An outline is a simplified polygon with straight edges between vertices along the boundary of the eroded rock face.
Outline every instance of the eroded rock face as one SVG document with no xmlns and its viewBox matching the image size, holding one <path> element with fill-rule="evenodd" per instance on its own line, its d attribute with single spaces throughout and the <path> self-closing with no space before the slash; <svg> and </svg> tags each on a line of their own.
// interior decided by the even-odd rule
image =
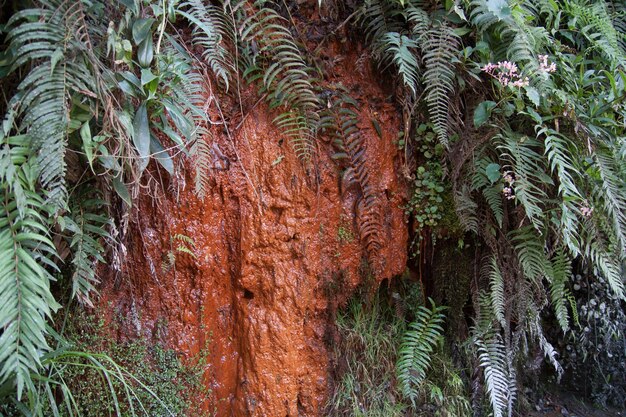
<svg viewBox="0 0 626 417">
<path fill-rule="evenodd" d="M 346 300 L 367 274 L 363 265 L 368 253 L 359 235 L 357 213 L 358 193 L 341 191 L 341 172 L 331 157 L 330 145 L 320 140 L 318 162 L 307 168 L 298 161 L 288 143 L 270 121 L 276 116 L 262 105 L 253 107 L 231 139 L 214 125 L 208 141 L 217 159 L 207 175 L 210 183 L 203 201 L 194 196 L 191 175 L 173 180 L 165 193 L 154 186 L 155 200 L 143 195 L 133 213 L 128 240 L 128 256 L 121 274 L 104 280 L 100 308 L 125 319 L 120 337 L 145 337 L 161 341 L 179 350 L 191 362 L 202 349 L 209 348 L 204 383 L 212 392 L 212 401 L 203 407 L 217 410 L 217 416 L 321 416 L 329 385 L 328 327 L 334 324 L 328 307 Z M 354 53 L 334 69 L 335 77 L 361 101 L 359 126 L 366 143 L 367 165 L 381 220 L 381 248 L 371 268 L 377 281 L 402 273 L 406 263 L 407 231 L 402 208 L 407 198 L 400 178 L 400 157 L 395 142 L 401 119 L 367 68 L 360 73 L 356 64 L 358 56 Z M 194 244 L 195 258 L 178 250 L 177 233 L 189 237 Z M 372 119 L 377 121 L 381 135 L 375 129 Z"/>
</svg>

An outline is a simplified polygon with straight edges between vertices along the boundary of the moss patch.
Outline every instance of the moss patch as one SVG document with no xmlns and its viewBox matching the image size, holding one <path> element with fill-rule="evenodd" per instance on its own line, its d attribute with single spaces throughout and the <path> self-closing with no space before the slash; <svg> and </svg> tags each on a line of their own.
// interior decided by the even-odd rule
<svg viewBox="0 0 626 417">
<path fill-rule="evenodd" d="M 122 416 L 136 415 L 141 416 L 191 415 L 198 416 L 212 415 L 197 408 L 210 397 L 211 393 L 206 391 L 202 384 L 202 372 L 207 352 L 202 352 L 201 357 L 195 359 L 196 366 L 187 366 L 182 363 L 177 352 L 158 343 L 153 344 L 141 339 L 136 339 L 119 342 L 110 337 L 110 329 L 105 328 L 105 323 L 102 317 L 90 315 L 78 307 L 72 313 L 65 334 L 76 350 L 87 351 L 106 354 L 131 375 L 126 381 L 132 391 L 130 395 L 122 382 L 114 378 L 110 381 L 116 394 Z M 66 369 L 64 378 L 71 391 L 78 410 L 82 416 L 93 417 L 116 415 L 115 400 L 112 395 L 108 382 L 100 372 L 90 367 L 82 366 L 71 366 Z"/>
</svg>

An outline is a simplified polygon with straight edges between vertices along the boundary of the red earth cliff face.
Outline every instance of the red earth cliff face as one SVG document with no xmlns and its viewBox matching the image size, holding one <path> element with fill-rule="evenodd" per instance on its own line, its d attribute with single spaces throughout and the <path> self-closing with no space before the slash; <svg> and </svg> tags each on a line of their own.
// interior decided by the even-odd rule
<svg viewBox="0 0 626 417">
<path fill-rule="evenodd" d="M 354 195 L 341 192 L 341 174 L 328 144 L 320 139 L 316 164 L 306 167 L 297 159 L 288 142 L 270 122 L 276 115 L 261 104 L 249 110 L 239 129 L 230 138 L 214 125 L 212 137 L 203 138 L 221 155 L 207 175 L 210 185 L 203 201 L 194 195 L 191 172 L 165 181 L 168 191 L 152 191 L 154 198 L 142 196 L 131 214 L 131 224 L 127 237 L 127 257 L 121 274 L 104 280 L 99 308 L 126 318 L 119 337 L 142 337 L 171 346 L 190 362 L 205 347 L 209 352 L 204 378 L 206 388 L 212 390 L 210 403 L 201 405 L 207 410 L 216 410 L 216 416 L 322 416 L 329 387 L 329 335 L 334 321 L 329 307 L 345 301 L 367 275 L 363 266 L 367 253 L 358 231 Z M 400 115 L 368 68 L 359 68 L 357 52 L 351 52 L 333 68 L 334 82 L 341 82 L 360 103 L 359 125 L 366 142 L 367 167 L 380 211 L 382 248 L 373 263 L 377 281 L 402 273 L 406 266 L 407 228 L 402 207 L 406 201 L 405 184 L 400 180 L 401 156 L 394 142 L 400 127 Z M 177 233 L 192 239 L 195 258 L 177 250 Z M 174 254 L 175 266 L 168 268 L 168 257 Z M 371 122 L 376 119 L 380 127 L 381 138 Z"/>
</svg>

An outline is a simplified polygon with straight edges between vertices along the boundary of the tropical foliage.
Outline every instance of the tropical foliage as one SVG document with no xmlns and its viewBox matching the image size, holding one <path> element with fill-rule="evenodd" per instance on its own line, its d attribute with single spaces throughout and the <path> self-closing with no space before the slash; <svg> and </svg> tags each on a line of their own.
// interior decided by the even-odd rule
<svg viewBox="0 0 626 417">
<path fill-rule="evenodd" d="M 335 387 L 327 405 L 324 415 L 343 416 L 399 417 L 409 415 L 414 416 L 463 417 L 471 415 L 470 403 L 467 399 L 467 384 L 459 377 L 460 371 L 453 364 L 449 353 L 444 347 L 442 331 L 445 307 L 437 306 L 430 299 L 430 306 L 423 305 L 420 287 L 416 283 L 399 279 L 387 293 L 383 290 L 371 298 L 353 297 L 345 308 L 338 312 L 336 321 L 340 339 L 334 346 L 333 365 L 336 370 Z"/>
<path fill-rule="evenodd" d="M 216 134 L 207 113 L 207 91 L 240 96 L 243 81 L 254 83 L 271 108 L 280 109 L 275 123 L 289 139 L 303 164 L 315 164 L 319 133 L 334 136 L 334 157 L 359 184 L 360 231 L 371 261 L 378 255 L 382 228 L 366 165 L 367 153 L 356 122 L 356 101 L 347 95 L 326 106 L 319 92 L 326 78 L 302 40 L 286 1 L 124 0 L 38 0 L 16 4 L 2 28 L 4 38 L 0 66 L 4 95 L 0 147 L 0 384 L 6 394 L 24 414 L 41 413 L 34 398 L 58 377 L 53 361 L 66 359 L 49 323 L 61 305 L 51 288 L 69 282 L 72 297 L 89 306 L 98 282 L 97 265 L 111 247 L 113 269 L 121 262 L 129 209 L 141 188 L 158 181 L 159 174 L 176 175 L 182 170 L 178 155 L 189 156 L 196 170 L 197 196 L 206 196 L 210 151 L 204 137 Z M 356 3 L 320 2 L 318 7 L 344 11 L 356 37 L 368 47 L 373 66 L 396 83 L 396 98 L 404 116 L 403 144 L 408 165 L 427 124 L 439 140 L 437 181 L 446 181 L 453 194 L 460 224 L 479 242 L 473 300 L 474 323 L 469 340 L 478 377 L 473 385 L 478 396 L 485 393 L 494 416 L 512 415 L 517 396 L 520 361 L 535 345 L 560 376 L 563 371 L 555 348 L 544 333 L 545 318 L 552 315 L 563 333 L 573 335 L 579 306 L 569 277 L 583 268 L 597 272 L 589 276 L 605 284 L 618 307 L 623 308 L 626 243 L 626 9 L 622 1 L 560 0 L 365 0 Z M 422 380 L 443 319 L 436 307 L 421 309 L 401 348 L 398 379 L 410 401 L 416 397 L 411 388 Z M 427 196 L 413 200 L 411 212 L 432 214 Z M 101 362 L 104 375 L 116 375 L 104 357 L 83 357 Z M 231 127 L 220 109 L 220 122 L 228 135 Z M 175 28 L 178 24 L 189 28 L 190 39 Z M 425 171 L 412 176 L 423 185 Z"/>
<path fill-rule="evenodd" d="M 542 318 L 549 304 L 562 332 L 572 332 L 571 320 L 578 315 L 568 282 L 574 266 L 593 265 L 616 297 L 624 300 L 624 235 L 625 192 L 624 90 L 625 86 L 623 8 L 618 2 L 556 1 L 489 1 L 447 2 L 438 9 L 431 1 L 376 1 L 364 1 L 358 15 L 373 56 L 381 69 L 393 66 L 406 94 L 398 99 L 405 105 L 405 117 L 418 122 L 405 122 L 404 146 L 421 136 L 410 130 L 427 114 L 447 152 L 446 157 L 459 218 L 464 227 L 480 239 L 486 248 L 478 262 L 483 264 L 473 296 L 476 321 L 472 333 L 472 344 L 477 366 L 482 369 L 484 388 L 495 416 L 512 415 L 517 394 L 518 363 L 532 345 L 539 347 L 559 377 L 563 371 L 555 348 L 544 335 Z M 425 99 L 414 104 L 414 97 Z M 425 210 L 417 205 L 416 213 Z M 462 50 L 458 38 L 466 45 Z M 463 120 L 456 115 L 465 112 Z"/>
</svg>

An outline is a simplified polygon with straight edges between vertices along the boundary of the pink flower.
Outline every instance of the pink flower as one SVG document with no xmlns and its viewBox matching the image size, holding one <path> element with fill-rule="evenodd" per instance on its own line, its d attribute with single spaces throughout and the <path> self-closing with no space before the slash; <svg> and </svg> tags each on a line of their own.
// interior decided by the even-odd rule
<svg viewBox="0 0 626 417">
<path fill-rule="evenodd" d="M 514 194 L 513 196 L 513 191 L 512 187 L 505 186 L 502 191 L 507 200 L 510 200 L 515 198 Z"/>
<path fill-rule="evenodd" d="M 554 73 L 556 70 L 556 64 L 554 63 L 548 63 L 548 56 L 546 55 L 538 55 L 538 57 L 540 65 L 539 70 L 546 73 Z"/>
<path fill-rule="evenodd" d="M 512 185 L 515 181 L 514 177 L 512 172 L 508 171 L 506 171 L 503 176 L 504 181 L 509 185 Z"/>
<path fill-rule="evenodd" d="M 490 63 L 486 64 L 482 69 L 482 70 L 498 80 L 503 86 L 523 87 L 528 85 L 528 78 L 522 79 L 518 73 L 519 70 L 516 64 L 509 61 L 503 61 L 496 64 Z"/>
<path fill-rule="evenodd" d="M 586 217 L 589 218 L 590 218 L 594 210 L 593 208 L 588 206 L 586 202 L 584 205 L 580 207 L 581 214 Z"/>
<path fill-rule="evenodd" d="M 526 76 L 523 80 L 521 79 L 518 80 L 510 84 L 514 87 L 519 87 L 519 88 L 528 86 L 529 84 L 529 78 L 527 77 Z"/>
</svg>

